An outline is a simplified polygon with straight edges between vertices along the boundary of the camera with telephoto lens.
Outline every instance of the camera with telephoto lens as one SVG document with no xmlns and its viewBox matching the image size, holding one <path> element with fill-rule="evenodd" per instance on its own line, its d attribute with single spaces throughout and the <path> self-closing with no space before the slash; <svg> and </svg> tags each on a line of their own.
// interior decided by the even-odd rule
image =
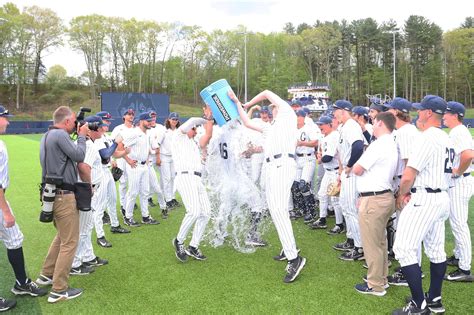
<svg viewBox="0 0 474 315">
<path fill-rule="evenodd" d="M 42 208 L 39 219 L 41 222 L 48 223 L 53 221 L 53 207 L 57 189 L 57 187 L 63 184 L 63 176 L 45 175 L 45 182 L 42 191 Z"/>
<path fill-rule="evenodd" d="M 76 125 L 76 131 L 77 129 L 77 128 L 84 125 L 85 123 L 84 119 L 85 117 L 85 113 L 90 113 L 91 111 L 91 109 L 86 107 L 80 107 L 80 109 L 78 113 L 77 112 Z M 94 122 L 92 123 L 88 123 L 88 126 L 89 130 L 94 131 L 98 131 L 99 127 L 100 127 L 98 122 Z"/>
</svg>

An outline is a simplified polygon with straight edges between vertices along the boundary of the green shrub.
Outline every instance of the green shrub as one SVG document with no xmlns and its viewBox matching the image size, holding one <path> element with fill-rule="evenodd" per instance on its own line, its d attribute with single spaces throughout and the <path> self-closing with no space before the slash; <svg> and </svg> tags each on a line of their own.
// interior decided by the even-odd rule
<svg viewBox="0 0 474 315">
<path fill-rule="evenodd" d="M 56 102 L 58 102 L 58 97 L 51 93 L 48 93 L 43 95 L 38 98 L 39 103 L 46 104 L 52 104 Z"/>
</svg>

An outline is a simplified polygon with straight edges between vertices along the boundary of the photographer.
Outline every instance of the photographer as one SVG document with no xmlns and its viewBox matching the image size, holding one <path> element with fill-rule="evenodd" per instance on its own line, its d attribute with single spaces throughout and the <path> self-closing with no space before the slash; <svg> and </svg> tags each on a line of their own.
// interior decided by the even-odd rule
<svg viewBox="0 0 474 315">
<path fill-rule="evenodd" d="M 42 183 L 51 182 L 51 178 L 63 178 L 54 182 L 58 184 L 52 191 L 55 195 L 52 207 L 52 213 L 42 212 L 41 220 L 47 222 L 53 220 L 57 233 L 52 242 L 42 268 L 41 274 L 37 280 L 38 284 L 47 285 L 52 284 L 52 288 L 47 301 L 52 303 L 77 297 L 82 293 L 82 289 L 69 288 L 68 279 L 78 242 L 79 236 L 79 215 L 76 204 L 74 183 L 77 183 L 78 172 L 76 163 L 84 161 L 86 149 L 86 136 L 89 129 L 86 123 L 78 128 L 75 114 L 68 106 L 59 106 L 53 114 L 53 125 L 47 133 L 42 137 L 40 145 L 40 159 L 42 170 Z M 76 145 L 71 139 L 70 135 L 77 130 L 78 136 Z M 45 188 L 43 194 L 47 193 Z M 44 205 L 43 210 L 47 210 Z"/>
</svg>

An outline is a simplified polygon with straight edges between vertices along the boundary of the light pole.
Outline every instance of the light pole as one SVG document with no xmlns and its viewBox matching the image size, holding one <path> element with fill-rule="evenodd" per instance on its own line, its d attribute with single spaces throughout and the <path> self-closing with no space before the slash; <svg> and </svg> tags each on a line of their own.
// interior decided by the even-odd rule
<svg viewBox="0 0 474 315">
<path fill-rule="evenodd" d="M 244 102 L 246 103 L 248 98 L 247 89 L 247 37 L 248 33 L 246 32 L 240 32 L 237 34 L 244 35 Z"/>
<path fill-rule="evenodd" d="M 397 97 L 396 96 L 396 34 L 398 30 L 398 28 L 394 29 L 389 33 L 392 33 L 393 37 L 393 98 Z"/>
</svg>

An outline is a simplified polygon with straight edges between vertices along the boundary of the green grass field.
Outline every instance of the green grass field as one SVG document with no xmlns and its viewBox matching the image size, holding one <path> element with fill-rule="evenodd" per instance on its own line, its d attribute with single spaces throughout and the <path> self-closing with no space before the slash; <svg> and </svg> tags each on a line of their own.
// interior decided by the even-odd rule
<svg viewBox="0 0 474 315">
<path fill-rule="evenodd" d="M 176 234 L 185 210 L 181 208 L 170 213 L 170 217 L 157 226 L 143 226 L 135 229 L 128 235 L 111 235 L 106 227 L 107 238 L 114 244 L 112 248 L 105 249 L 97 246 L 93 235 L 95 254 L 109 260 L 110 264 L 99 268 L 90 276 L 74 276 L 70 278 L 70 286 L 84 288 L 84 294 L 76 299 L 51 305 L 46 298 L 17 297 L 18 306 L 11 314 L 58 314 L 177 313 L 268 313 L 372 314 L 389 314 L 395 308 L 402 307 L 409 290 L 404 287 L 390 287 L 385 297 L 361 295 L 354 290 L 354 285 L 361 282 L 366 270 L 362 266 L 362 262 L 345 262 L 338 259 L 339 253 L 330 248 L 333 244 L 344 240 L 344 236 L 331 237 L 324 231 L 311 231 L 300 221 L 293 223 L 298 246 L 307 260 L 307 265 L 296 282 L 290 285 L 282 283 L 286 263 L 273 261 L 272 256 L 279 252 L 280 247 L 273 224 L 265 236 L 270 245 L 251 254 L 239 253 L 229 246 L 214 248 L 207 246 L 200 247 L 209 259 L 203 262 L 191 260 L 184 264 L 176 261 L 171 241 Z M 38 276 L 42 263 L 55 232 L 53 225 L 38 222 L 40 206 L 38 194 L 38 184 L 40 180 L 39 153 L 39 135 L 0 137 L 7 145 L 9 152 L 10 185 L 6 194 L 25 237 L 24 246 L 28 273 L 33 280 Z M 452 283 L 444 282 L 443 303 L 450 314 L 474 314 L 473 283 Z M 0 296 L 11 298 L 10 290 L 14 282 L 13 274 L 7 260 L 5 249 L 0 249 Z M 423 280 L 425 291 L 429 284 L 429 260 L 424 256 L 422 265 L 427 277 Z M 453 248 L 453 236 L 447 227 L 446 250 L 450 256 Z M 152 208 L 151 213 L 156 218 L 160 218 L 157 208 Z M 471 214 L 470 227 L 474 231 L 474 220 Z M 471 202 L 470 213 L 474 208 L 474 202 Z M 334 223 L 330 218 L 329 225 Z"/>
</svg>

